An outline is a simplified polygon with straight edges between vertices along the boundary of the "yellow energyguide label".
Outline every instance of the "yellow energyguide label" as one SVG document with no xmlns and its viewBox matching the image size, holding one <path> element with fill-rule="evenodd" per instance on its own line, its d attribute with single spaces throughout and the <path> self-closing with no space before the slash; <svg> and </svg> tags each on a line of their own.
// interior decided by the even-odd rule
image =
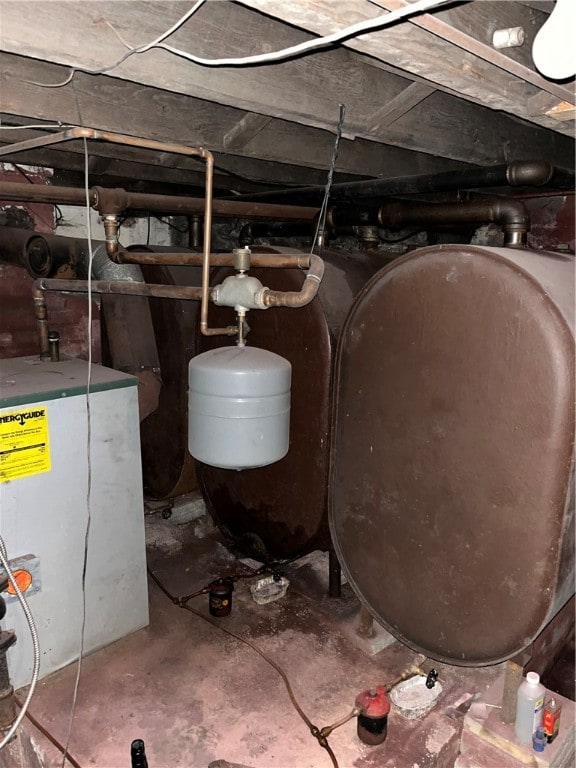
<svg viewBox="0 0 576 768">
<path fill-rule="evenodd" d="M 48 418 L 46 407 L 39 405 L 12 411 L 0 411 L 0 483 L 50 471 L 51 467 L 49 440 Z"/>
</svg>

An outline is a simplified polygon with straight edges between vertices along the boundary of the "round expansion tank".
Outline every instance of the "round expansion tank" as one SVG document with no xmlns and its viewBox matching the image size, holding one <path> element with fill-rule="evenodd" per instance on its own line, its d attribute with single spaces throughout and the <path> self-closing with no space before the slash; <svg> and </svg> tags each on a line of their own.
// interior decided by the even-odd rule
<svg viewBox="0 0 576 768">
<path fill-rule="evenodd" d="M 574 257 L 559 254 L 459 245 L 420 248 L 378 272 L 358 295 L 341 334 L 337 359 L 335 419 L 331 453 L 330 525 L 335 548 L 350 584 L 375 617 L 404 643 L 433 658 L 461 665 L 486 665 L 510 658 L 527 646 L 574 593 L 573 447 L 574 443 Z"/>
<path fill-rule="evenodd" d="M 250 311 L 246 317 L 249 325 L 248 348 L 256 347 L 277 353 L 292 364 L 292 372 L 289 451 L 283 459 L 266 467 L 236 471 L 197 463 L 198 480 L 210 513 L 223 532 L 244 553 L 262 560 L 291 558 L 318 548 L 326 550 L 330 545 L 326 508 L 332 376 L 336 340 L 347 313 L 356 294 L 377 268 L 364 253 L 347 254 L 323 251 L 321 255 L 325 262 L 325 272 L 316 299 L 306 306 L 298 309 L 282 308 Z M 298 291 L 303 284 L 305 272 L 295 269 L 253 269 L 249 272 L 272 290 Z M 210 325 L 226 326 L 234 321 L 234 310 L 210 305 L 209 313 Z M 230 345 L 230 340 L 223 337 L 202 337 L 199 351 Z M 215 285 L 231 274 L 231 270 L 219 270 L 210 282 Z M 288 249 L 266 247 L 258 250 L 280 253 L 297 253 Z"/>
<path fill-rule="evenodd" d="M 215 467 L 240 470 L 267 466 L 283 458 L 289 448 L 289 428 L 291 365 L 287 360 L 272 352 L 249 346 L 229 346 L 208 351 L 193 358 L 189 364 L 189 398 L 188 409 L 190 454 L 197 459 Z"/>
</svg>

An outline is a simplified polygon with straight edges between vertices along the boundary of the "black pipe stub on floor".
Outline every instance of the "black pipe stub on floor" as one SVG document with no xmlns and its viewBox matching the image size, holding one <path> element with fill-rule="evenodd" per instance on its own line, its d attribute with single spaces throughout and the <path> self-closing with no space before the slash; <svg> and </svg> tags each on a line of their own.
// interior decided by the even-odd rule
<svg viewBox="0 0 576 768">
<path fill-rule="evenodd" d="M 232 593 L 234 589 L 234 584 L 232 578 L 219 578 L 209 584 L 209 611 L 212 616 L 219 617 L 229 616 L 232 608 Z"/>
</svg>

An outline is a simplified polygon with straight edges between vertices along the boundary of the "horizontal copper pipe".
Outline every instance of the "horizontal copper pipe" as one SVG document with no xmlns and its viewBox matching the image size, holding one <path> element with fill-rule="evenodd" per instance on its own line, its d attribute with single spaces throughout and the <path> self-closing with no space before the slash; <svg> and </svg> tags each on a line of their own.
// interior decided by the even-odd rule
<svg viewBox="0 0 576 768">
<path fill-rule="evenodd" d="M 189 252 L 179 253 L 171 253 L 144 252 L 133 250 L 120 250 L 113 261 L 123 264 L 178 266 L 202 266 L 202 254 Z M 250 263 L 251 267 L 308 269 L 310 265 L 310 254 L 304 254 L 252 253 L 250 257 Z M 234 255 L 211 253 L 210 262 L 211 267 L 234 267 Z"/>
<path fill-rule="evenodd" d="M 90 287 L 88 281 L 82 280 L 66 280 L 41 278 L 35 282 L 35 298 L 37 294 L 36 289 L 40 291 L 52 291 L 74 293 L 108 294 L 189 300 L 199 301 L 202 297 L 202 288 L 189 286 L 175 286 L 156 284 L 150 284 L 126 281 L 106 281 L 92 280 Z"/>
<path fill-rule="evenodd" d="M 89 204 L 101 213 L 119 213 L 129 209 L 186 215 L 203 214 L 205 205 L 204 198 L 194 198 L 130 192 L 120 188 L 108 189 L 99 187 L 89 188 Z M 267 219 L 275 220 L 312 221 L 318 212 L 318 207 L 310 207 L 254 202 L 213 199 L 212 204 L 213 215 L 224 218 Z M 39 202 L 43 203 L 81 206 L 86 205 L 85 189 L 44 185 L 33 185 L 15 182 L 0 182 L 0 199 L 17 202 Z"/>
</svg>

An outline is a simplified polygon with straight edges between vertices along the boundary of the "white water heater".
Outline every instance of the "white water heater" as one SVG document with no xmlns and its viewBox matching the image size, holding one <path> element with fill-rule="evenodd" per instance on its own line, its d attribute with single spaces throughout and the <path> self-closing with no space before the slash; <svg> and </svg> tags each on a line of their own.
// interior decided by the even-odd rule
<svg viewBox="0 0 576 768">
<path fill-rule="evenodd" d="M 88 509 L 88 474 L 87 363 L 76 359 L 52 363 L 30 357 L 0 360 L 0 529 L 12 565 L 32 571 L 32 582 L 26 594 L 38 631 L 41 653 L 41 678 L 78 658 L 82 616 L 82 573 Z M 136 378 L 95 364 L 92 368 L 89 402 L 90 416 L 90 528 L 86 578 L 86 610 L 85 653 L 96 650 L 148 624 L 148 608 L 138 410 Z M 15 628 L 18 642 L 6 652 L 14 688 L 29 684 L 33 665 L 32 645 L 27 623 L 16 597 L 8 597 L 3 629 Z"/>
</svg>

